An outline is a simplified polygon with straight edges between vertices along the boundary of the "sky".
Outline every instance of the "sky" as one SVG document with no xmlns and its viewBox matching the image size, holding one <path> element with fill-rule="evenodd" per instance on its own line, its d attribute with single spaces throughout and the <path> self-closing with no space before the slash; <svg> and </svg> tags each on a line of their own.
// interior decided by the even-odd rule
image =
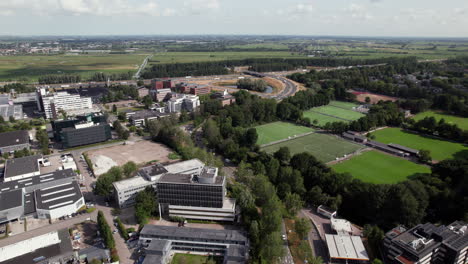
<svg viewBox="0 0 468 264">
<path fill-rule="evenodd" d="M 468 37 L 468 0 L 291 0 L 0 0 L 0 35 L 160 35 L 237 34 L 347 36 L 392 36 L 415 37 Z"/>
</svg>

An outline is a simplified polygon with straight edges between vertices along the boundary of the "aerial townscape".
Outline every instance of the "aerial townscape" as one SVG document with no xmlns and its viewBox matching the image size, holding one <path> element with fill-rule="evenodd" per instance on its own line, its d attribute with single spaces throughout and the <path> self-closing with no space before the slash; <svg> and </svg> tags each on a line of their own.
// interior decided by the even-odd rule
<svg viewBox="0 0 468 264">
<path fill-rule="evenodd" d="M 388 264 L 468 264 L 468 2 L 462 0 L 445 1 L 361 0 L 316 1 L 242 0 L 156 0 L 0 0 L 0 205 L 0 264 Z"/>
</svg>

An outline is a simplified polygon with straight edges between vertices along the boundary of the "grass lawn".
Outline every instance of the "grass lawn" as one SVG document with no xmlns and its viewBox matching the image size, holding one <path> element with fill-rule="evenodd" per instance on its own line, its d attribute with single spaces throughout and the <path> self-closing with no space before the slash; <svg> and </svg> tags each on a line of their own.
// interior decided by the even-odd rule
<svg viewBox="0 0 468 264">
<path fill-rule="evenodd" d="M 356 120 L 364 116 L 364 114 L 358 112 L 337 107 L 330 105 L 318 107 L 311 109 L 313 111 L 325 114 L 334 116 L 348 120 Z"/>
<path fill-rule="evenodd" d="M 430 168 L 416 164 L 407 160 L 385 154 L 378 151 L 374 150 L 365 152 L 350 159 L 337 164 L 332 165 L 332 168 L 339 173 L 343 173 L 347 172 L 353 175 L 353 177 L 360 179 L 365 182 L 380 184 L 391 184 L 400 182 L 405 180 L 407 177 L 416 173 L 430 173 Z"/>
<path fill-rule="evenodd" d="M 331 106 L 339 107 L 341 108 L 345 108 L 351 110 L 353 109 L 351 108 L 358 106 L 359 104 L 349 102 L 339 101 L 332 101 L 328 104 Z"/>
<path fill-rule="evenodd" d="M 173 258 L 171 264 L 222 264 L 223 262 L 223 257 L 216 257 L 210 256 L 196 255 L 177 253 L 176 253 Z"/>
<path fill-rule="evenodd" d="M 446 159 L 453 158 L 455 154 L 462 151 L 467 152 L 468 148 L 462 144 L 431 138 L 416 134 L 404 131 L 398 128 L 388 128 L 380 130 L 371 133 L 377 138 L 374 140 L 384 143 L 394 143 L 402 145 L 411 148 L 420 150 L 421 149 L 425 149 L 430 150 L 432 158 L 439 161 Z"/>
<path fill-rule="evenodd" d="M 142 62 L 147 55 L 141 54 L 103 54 L 101 55 L 34 55 L 12 56 L 0 56 L 0 80 L 22 80 L 20 79 L 36 80 L 40 75 L 55 74 L 78 74 L 84 77 L 88 77 L 97 72 L 114 73 L 121 73 L 130 71 L 134 72 Z"/>
<path fill-rule="evenodd" d="M 425 112 L 419 113 L 412 118 L 417 121 L 426 118 L 424 117 L 428 117 L 432 116 L 438 121 L 443 118 L 445 122 L 451 124 L 455 124 L 460 128 L 464 130 L 468 130 L 468 118 L 466 118 L 450 115 L 432 111 L 427 111 Z"/>
<path fill-rule="evenodd" d="M 288 146 L 292 155 L 299 153 L 306 152 L 310 153 L 316 157 L 319 160 L 323 162 L 329 162 L 334 160 L 338 157 L 343 157 L 344 155 L 352 153 L 364 147 L 362 146 L 351 142 L 331 135 L 318 133 L 314 133 L 309 135 L 295 139 L 290 140 L 262 148 L 262 149 L 268 153 L 276 152 L 281 147 Z"/>
<path fill-rule="evenodd" d="M 261 145 L 280 140 L 288 138 L 288 137 L 314 131 L 312 128 L 306 127 L 284 122 L 275 122 L 263 125 L 255 127 L 257 131 L 258 137 L 257 144 Z"/>
<path fill-rule="evenodd" d="M 309 118 L 312 124 L 313 121 L 316 120 L 318 121 L 317 126 L 324 126 L 326 123 L 331 122 L 329 123 L 336 122 L 347 122 L 344 120 L 340 119 L 325 115 L 309 110 L 304 112 L 303 111 L 303 116 Z"/>
</svg>

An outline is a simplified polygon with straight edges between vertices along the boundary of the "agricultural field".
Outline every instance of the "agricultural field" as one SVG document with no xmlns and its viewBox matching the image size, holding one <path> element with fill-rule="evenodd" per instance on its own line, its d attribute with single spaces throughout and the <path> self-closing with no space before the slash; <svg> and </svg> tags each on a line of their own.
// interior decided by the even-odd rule
<svg viewBox="0 0 468 264">
<path fill-rule="evenodd" d="M 233 52 L 229 51 L 225 52 L 218 51 L 216 52 L 172 52 L 156 53 L 150 60 L 148 64 L 181 63 L 202 62 L 211 61 L 234 60 L 238 60 L 250 58 L 307 58 L 303 55 L 291 55 L 291 53 L 286 51 L 247 51 Z"/>
<path fill-rule="evenodd" d="M 287 138 L 291 136 L 291 137 L 302 134 L 315 131 L 311 128 L 306 127 L 284 122 L 274 122 L 268 124 L 262 125 L 255 127 L 257 131 L 258 137 L 257 144 L 262 145 Z"/>
<path fill-rule="evenodd" d="M 451 124 L 455 124 L 460 128 L 464 130 L 468 130 L 468 118 L 466 118 L 450 115 L 432 111 L 427 111 L 425 112 L 419 113 L 412 118 L 417 121 L 418 121 L 431 116 L 435 118 L 438 121 L 443 118 L 445 122 Z"/>
<path fill-rule="evenodd" d="M 173 257 L 171 263 L 172 264 L 219 264 L 223 263 L 223 257 L 218 257 L 199 255 L 186 254 L 180 253 L 176 253 Z"/>
<path fill-rule="evenodd" d="M 438 161 L 452 158 L 463 153 L 468 152 L 468 148 L 462 144 L 428 137 L 409 132 L 404 131 L 399 128 L 388 128 L 380 130 L 370 133 L 375 136 L 375 140 L 386 144 L 393 143 L 399 144 L 407 147 L 420 150 L 421 149 L 426 149 L 430 151 L 432 159 Z"/>
<path fill-rule="evenodd" d="M 122 73 L 130 71 L 135 71 L 147 55 L 141 54 L 104 54 L 100 55 L 41 55 L 7 56 L 0 56 L 0 81 L 17 80 L 24 80 L 35 81 L 40 75 L 69 73 L 70 74 L 78 74 L 86 78 L 97 72 L 114 73 Z"/>
<path fill-rule="evenodd" d="M 304 117 L 308 117 L 311 121 L 318 120 L 317 126 L 322 126 L 329 122 L 346 122 L 356 120 L 364 116 L 364 114 L 351 110 L 356 104 L 344 102 L 337 101 L 333 101 L 328 105 L 319 107 L 315 107 L 303 113 Z"/>
<path fill-rule="evenodd" d="M 319 133 L 312 133 L 312 134 L 297 138 L 262 148 L 266 153 L 273 153 L 282 147 L 288 147 L 292 155 L 303 152 L 307 152 L 315 156 L 319 160 L 323 162 L 329 162 L 345 155 L 351 154 L 364 148 L 363 146 L 331 135 Z"/>
<path fill-rule="evenodd" d="M 366 182 L 380 184 L 394 184 L 403 181 L 410 176 L 417 173 L 429 173 L 430 171 L 429 167 L 417 164 L 404 159 L 393 156 L 374 150 L 370 151 L 367 151 L 342 162 L 332 165 L 332 167 L 336 172 L 343 173 L 350 173 L 354 177 Z"/>
</svg>

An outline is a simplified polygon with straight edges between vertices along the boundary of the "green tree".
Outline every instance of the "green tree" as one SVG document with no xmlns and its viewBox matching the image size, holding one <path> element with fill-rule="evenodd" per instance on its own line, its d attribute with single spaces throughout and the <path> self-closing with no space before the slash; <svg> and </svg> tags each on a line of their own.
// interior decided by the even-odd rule
<svg viewBox="0 0 468 264">
<path fill-rule="evenodd" d="M 122 169 L 124 176 L 128 178 L 129 177 L 136 171 L 137 171 L 138 167 L 137 166 L 133 161 L 130 161 L 126 163 L 122 166 Z"/>
<path fill-rule="evenodd" d="M 368 97 L 365 97 L 365 101 L 368 105 L 371 101 L 370 97 L 366 96 Z"/>
<path fill-rule="evenodd" d="M 38 144 L 43 154 L 46 155 L 50 154 L 50 151 L 48 147 L 49 145 L 49 138 L 46 131 L 45 130 L 39 129 L 36 133 L 36 139 L 38 142 Z"/>
<path fill-rule="evenodd" d="M 135 199 L 135 214 L 138 224 L 142 225 L 146 224 L 150 218 L 158 213 L 158 203 L 156 193 L 154 189 L 150 186 L 144 190 L 138 193 Z"/>
<path fill-rule="evenodd" d="M 288 164 L 291 158 L 291 156 L 290 151 L 288 147 L 280 147 L 280 149 L 274 153 L 274 157 L 284 164 Z"/>
<path fill-rule="evenodd" d="M 105 244 L 107 248 L 112 249 L 116 248 L 115 247 L 115 243 L 110 226 L 108 224 L 102 211 L 98 211 L 97 224 L 98 222 L 98 228 L 103 238 Z"/>
<path fill-rule="evenodd" d="M 307 237 L 307 235 L 311 228 L 310 220 L 304 218 L 300 218 L 295 221 L 295 231 L 298 235 L 300 239 L 303 239 Z"/>
<path fill-rule="evenodd" d="M 422 163 L 431 163 L 432 159 L 430 150 L 421 149 L 419 152 L 418 156 L 418 160 Z"/>
<path fill-rule="evenodd" d="M 15 120 L 14 116 L 10 116 L 9 118 L 9 122 L 14 123 L 16 122 L 16 118 Z"/>
<path fill-rule="evenodd" d="M 295 193 L 287 193 L 285 198 L 284 202 L 286 209 L 290 216 L 295 216 L 299 210 L 301 210 L 304 205 L 304 203 L 299 195 Z"/>
<path fill-rule="evenodd" d="M 142 98 L 142 102 L 144 105 L 146 109 L 148 109 L 152 106 L 153 102 L 153 101 L 150 95 L 147 95 Z"/>
<path fill-rule="evenodd" d="M 117 107 L 114 103 L 112 106 L 112 111 L 113 113 L 117 113 Z"/>
</svg>

